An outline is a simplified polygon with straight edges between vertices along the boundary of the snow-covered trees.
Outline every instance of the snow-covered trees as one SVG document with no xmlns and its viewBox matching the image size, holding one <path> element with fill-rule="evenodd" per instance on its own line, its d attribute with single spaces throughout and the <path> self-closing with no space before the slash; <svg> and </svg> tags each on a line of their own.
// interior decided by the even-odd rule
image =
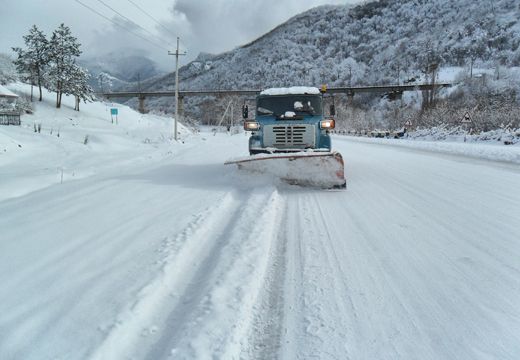
<svg viewBox="0 0 520 360">
<path fill-rule="evenodd" d="M 81 54 L 80 45 L 76 38 L 71 33 L 70 28 L 66 26 L 62 23 L 53 33 L 48 45 L 48 55 L 50 60 L 49 65 L 49 70 L 46 75 L 47 77 L 47 83 L 50 89 L 56 92 L 56 107 L 60 108 L 63 93 L 68 93 L 67 85 L 69 88 L 74 75 L 75 59 Z"/>
<path fill-rule="evenodd" d="M 0 54 L 0 85 L 1 85 L 16 81 L 18 80 L 18 75 L 17 70 L 13 62 L 13 60 L 9 55 L 5 54 Z"/>
<path fill-rule="evenodd" d="M 68 76 L 67 80 L 63 83 L 63 87 L 62 92 L 68 95 L 69 94 L 75 96 L 75 110 L 79 111 L 79 105 L 81 101 L 87 102 L 88 101 L 93 101 L 93 91 L 88 82 L 90 76 L 87 70 L 82 68 L 76 64 L 73 63 L 68 72 Z"/>
<path fill-rule="evenodd" d="M 418 77 L 425 68 L 419 59 L 425 49 L 424 44 L 430 43 L 439 59 L 435 62 L 441 66 L 495 67 L 495 62 L 505 67 L 520 65 L 520 42 L 518 29 L 520 25 L 520 10 L 517 0 L 462 0 L 458 1 L 442 0 L 387 0 L 375 2 L 361 2 L 356 6 L 321 6 L 296 16 L 253 42 L 223 54 L 202 57 L 196 60 L 196 65 L 183 67 L 179 74 L 186 88 L 217 88 L 217 83 L 220 88 L 251 88 L 301 84 L 318 86 L 322 81 L 331 86 L 346 86 L 350 81 L 353 85 L 390 84 Z M 356 65 L 346 66 L 343 62 L 350 57 Z M 357 75 L 356 68 L 363 70 Z"/>
<path fill-rule="evenodd" d="M 17 53 L 18 57 L 15 61 L 16 66 L 20 74 L 23 76 L 24 80 L 29 81 L 31 85 L 35 84 L 38 85 L 39 91 L 39 101 L 42 101 L 42 92 L 43 76 L 47 65 L 49 61 L 48 42 L 43 32 L 35 25 L 29 30 L 29 34 L 23 37 L 26 48 L 22 49 L 17 47 L 12 49 Z"/>
<path fill-rule="evenodd" d="M 24 36 L 25 48 L 13 48 L 19 57 L 15 60 L 16 67 L 25 80 L 38 85 L 40 93 L 39 100 L 42 101 L 42 85 L 56 92 L 56 108 L 60 107 L 63 94 L 76 96 L 76 110 L 79 110 L 79 101 L 93 101 L 93 92 L 88 82 L 90 76 L 86 70 L 78 66 L 76 62 L 77 57 L 81 54 L 80 45 L 76 38 L 72 35 L 69 27 L 62 24 L 53 33 L 48 41 L 45 34 L 34 25 L 30 30 L 28 35 Z"/>
</svg>

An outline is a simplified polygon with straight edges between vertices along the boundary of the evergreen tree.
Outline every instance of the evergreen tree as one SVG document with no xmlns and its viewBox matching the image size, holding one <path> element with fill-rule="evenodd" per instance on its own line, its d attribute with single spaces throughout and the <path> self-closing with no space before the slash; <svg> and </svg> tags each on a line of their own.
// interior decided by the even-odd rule
<svg viewBox="0 0 520 360">
<path fill-rule="evenodd" d="M 29 30 L 29 34 L 23 37 L 27 49 L 15 48 L 12 49 L 17 53 L 18 57 L 15 61 L 15 64 L 20 74 L 33 85 L 38 85 L 39 91 L 39 101 L 42 101 L 42 86 L 44 73 L 49 61 L 48 53 L 49 43 L 42 31 L 38 29 L 36 25 L 32 25 L 34 26 Z"/>
<path fill-rule="evenodd" d="M 69 76 L 66 82 L 63 83 L 63 93 L 67 95 L 71 95 L 75 96 L 75 110 L 79 112 L 79 105 L 81 101 L 90 102 L 94 100 L 94 94 L 93 90 L 88 83 L 90 76 L 87 70 L 80 67 L 74 62 L 69 70 Z"/>
<path fill-rule="evenodd" d="M 49 43 L 49 57 L 51 60 L 49 64 L 49 70 L 47 73 L 47 84 L 48 88 L 56 92 L 56 107 L 60 109 L 62 96 L 72 77 L 73 79 L 75 68 L 75 59 L 81 54 L 80 45 L 76 38 L 71 33 L 70 28 L 66 26 L 62 23 L 53 33 Z"/>
</svg>

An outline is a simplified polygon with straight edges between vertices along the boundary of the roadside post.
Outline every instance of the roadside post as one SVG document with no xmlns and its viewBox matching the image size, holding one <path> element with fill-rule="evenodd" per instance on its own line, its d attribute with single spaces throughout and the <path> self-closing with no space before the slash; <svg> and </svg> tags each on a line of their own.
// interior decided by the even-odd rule
<svg viewBox="0 0 520 360">
<path fill-rule="evenodd" d="M 472 120 L 470 115 L 468 111 L 466 111 L 466 112 L 460 121 L 463 126 L 463 127 L 465 131 L 464 137 L 464 141 L 465 143 L 467 139 L 466 138 L 467 125 L 472 123 Z"/>
<path fill-rule="evenodd" d="M 412 128 L 413 123 L 412 123 L 411 119 L 408 119 L 404 124 L 404 131 L 405 133 L 409 131 L 408 130 Z"/>
<path fill-rule="evenodd" d="M 179 106 L 179 78 L 178 74 L 179 70 L 179 56 L 184 55 L 186 55 L 186 52 L 180 53 L 179 50 L 179 42 L 180 38 L 178 36 L 177 39 L 177 44 L 176 51 L 174 52 L 168 52 L 168 55 L 175 55 L 176 62 L 175 69 L 175 113 L 173 133 L 174 137 L 173 137 L 176 142 L 178 139 L 177 125 L 179 112 L 178 110 Z"/>
<path fill-rule="evenodd" d="M 113 124 L 114 122 L 114 118 L 117 125 L 118 123 L 118 109 L 116 108 L 111 108 L 111 120 Z"/>
</svg>

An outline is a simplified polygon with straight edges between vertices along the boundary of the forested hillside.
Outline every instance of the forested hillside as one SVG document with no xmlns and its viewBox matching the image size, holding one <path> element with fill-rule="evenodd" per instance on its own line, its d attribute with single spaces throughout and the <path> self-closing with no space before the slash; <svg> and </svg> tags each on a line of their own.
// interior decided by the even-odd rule
<svg viewBox="0 0 520 360">
<path fill-rule="evenodd" d="M 477 66 L 491 68 L 498 66 L 520 66 L 520 3 L 516 0 L 403 0 L 381 0 L 357 6 L 326 6 L 313 9 L 293 18 L 251 43 L 224 54 L 213 56 L 205 54 L 181 69 L 182 88 L 237 88 L 279 86 L 298 84 L 314 85 L 325 83 L 331 85 L 396 83 L 418 75 L 433 63 L 443 66 Z M 153 84 L 153 88 L 164 88 L 171 84 L 171 75 Z"/>
<path fill-rule="evenodd" d="M 381 0 L 354 6 L 324 6 L 312 9 L 294 17 L 251 43 L 219 55 L 202 54 L 194 61 L 180 68 L 181 89 L 237 89 L 301 85 L 350 86 L 429 81 L 441 71 L 457 67 L 459 75 L 451 74 L 459 80 L 467 79 L 465 84 L 449 94 L 454 101 L 440 105 L 442 121 L 437 112 L 427 114 L 420 93 L 398 105 L 380 102 L 380 96 L 356 96 L 356 102 L 347 110 L 345 102 L 339 102 L 340 126 L 357 128 L 398 127 L 404 122 L 404 118 L 413 119 L 415 123 L 429 126 L 447 122 L 452 124 L 463 110 L 484 108 L 478 128 L 485 129 L 508 123 L 518 107 L 519 77 L 514 68 L 520 66 L 520 3 L 516 0 Z M 188 99 L 187 114 L 197 120 L 211 123 L 219 118 L 229 100 L 215 102 L 209 98 L 199 99 Z M 170 74 L 143 84 L 143 88 L 154 90 L 172 90 L 174 77 Z M 162 111 L 173 111 L 173 102 L 169 99 L 150 99 L 147 108 Z M 487 74 L 487 79 L 472 79 L 476 70 Z M 499 115 L 493 109 L 508 109 Z M 438 70 L 432 75 L 431 68 Z"/>
</svg>

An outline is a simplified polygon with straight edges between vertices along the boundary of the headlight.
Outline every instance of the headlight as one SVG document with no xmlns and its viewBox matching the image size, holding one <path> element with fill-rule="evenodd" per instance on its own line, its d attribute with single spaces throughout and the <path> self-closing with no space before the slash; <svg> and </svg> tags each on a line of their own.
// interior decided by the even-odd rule
<svg viewBox="0 0 520 360">
<path fill-rule="evenodd" d="M 245 122 L 244 123 L 244 129 L 247 131 L 251 131 L 258 130 L 260 126 L 258 122 L 255 122 L 247 121 Z"/>
<path fill-rule="evenodd" d="M 320 128 L 323 129 L 334 129 L 335 127 L 335 120 L 333 119 L 326 119 L 328 120 L 324 120 L 320 121 Z"/>
</svg>

